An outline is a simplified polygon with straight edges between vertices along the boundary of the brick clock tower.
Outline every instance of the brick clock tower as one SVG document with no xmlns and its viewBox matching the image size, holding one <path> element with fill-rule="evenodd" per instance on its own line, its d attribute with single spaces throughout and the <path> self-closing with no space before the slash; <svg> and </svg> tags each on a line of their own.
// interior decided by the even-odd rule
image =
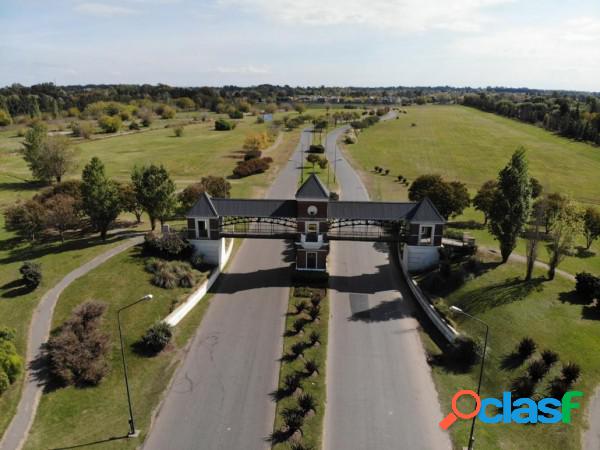
<svg viewBox="0 0 600 450">
<path fill-rule="evenodd" d="M 296 244 L 296 269 L 310 271 L 326 271 L 327 267 L 326 261 L 329 250 L 329 243 L 326 239 L 329 197 L 329 191 L 315 174 L 310 174 L 308 179 L 301 186 L 295 196 L 297 204 L 297 221 L 299 240 Z"/>
</svg>

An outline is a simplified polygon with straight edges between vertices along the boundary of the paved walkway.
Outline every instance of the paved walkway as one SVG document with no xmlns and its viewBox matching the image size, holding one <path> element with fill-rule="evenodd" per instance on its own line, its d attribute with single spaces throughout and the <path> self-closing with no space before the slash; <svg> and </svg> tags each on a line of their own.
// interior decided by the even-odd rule
<svg viewBox="0 0 600 450">
<path fill-rule="evenodd" d="M 33 422 L 42 392 L 44 387 L 36 377 L 33 362 L 39 358 L 42 344 L 47 341 L 50 332 L 54 308 L 63 290 L 74 281 L 102 264 L 114 256 L 141 242 L 144 238 L 138 235 L 129 239 L 122 244 L 99 255 L 71 272 L 43 296 L 32 316 L 29 333 L 26 358 L 28 365 L 20 401 L 16 412 L 0 443 L 0 450 L 18 450 L 23 446 L 30 428 Z"/>
</svg>

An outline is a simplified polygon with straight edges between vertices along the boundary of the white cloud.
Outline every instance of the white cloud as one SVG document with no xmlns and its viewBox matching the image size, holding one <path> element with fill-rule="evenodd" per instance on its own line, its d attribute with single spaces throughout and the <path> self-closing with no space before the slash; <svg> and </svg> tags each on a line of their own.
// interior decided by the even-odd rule
<svg viewBox="0 0 600 450">
<path fill-rule="evenodd" d="M 127 15 L 134 14 L 135 10 L 128 8 L 120 6 L 103 3 L 95 3 L 89 2 L 87 3 L 81 3 L 76 6 L 75 9 L 78 12 L 85 14 L 103 17 L 110 17 Z"/>
<path fill-rule="evenodd" d="M 271 70 L 267 67 L 263 66 L 245 65 L 246 66 L 230 67 L 222 67 L 224 66 L 217 67 L 216 72 L 223 74 L 228 74 L 251 75 L 255 75 L 270 74 Z"/>
<path fill-rule="evenodd" d="M 485 8 L 513 2 L 518 0 L 301 0 L 218 0 L 220 5 L 228 7 L 240 7 L 248 11 L 264 14 L 274 20 L 292 24 L 317 26 L 338 25 L 364 25 L 377 28 L 392 29 L 401 32 L 418 32 L 433 29 L 447 29 L 457 31 L 478 31 L 490 18 L 485 15 Z"/>
</svg>

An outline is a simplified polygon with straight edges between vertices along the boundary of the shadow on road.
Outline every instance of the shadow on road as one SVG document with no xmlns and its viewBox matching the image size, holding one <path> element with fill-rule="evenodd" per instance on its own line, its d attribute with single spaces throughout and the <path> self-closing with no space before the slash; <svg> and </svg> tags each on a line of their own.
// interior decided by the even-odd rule
<svg viewBox="0 0 600 450">
<path fill-rule="evenodd" d="M 223 294 L 231 294 L 242 291 L 270 287 L 289 287 L 291 283 L 290 272 L 290 267 L 278 267 L 278 268 L 259 270 L 253 272 L 243 273 L 235 273 L 227 272 L 221 274 L 218 280 L 208 292 Z"/>
</svg>

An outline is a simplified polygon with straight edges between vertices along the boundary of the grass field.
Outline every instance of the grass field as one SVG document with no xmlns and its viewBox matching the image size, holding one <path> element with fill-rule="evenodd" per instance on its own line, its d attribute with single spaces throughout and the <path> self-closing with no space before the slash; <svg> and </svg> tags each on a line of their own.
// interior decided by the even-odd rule
<svg viewBox="0 0 600 450">
<path fill-rule="evenodd" d="M 537 384 L 536 395 L 548 396 L 548 382 L 559 374 L 561 365 L 571 361 L 581 365 L 582 376 L 572 389 L 583 391 L 582 409 L 576 410 L 572 424 L 534 425 L 503 424 L 489 425 L 478 422 L 476 432 L 476 448 L 526 449 L 580 449 L 580 434 L 585 422 L 584 409 L 600 380 L 600 357 L 597 348 L 600 337 L 600 310 L 579 302 L 573 291 L 574 283 L 560 277 L 549 283 L 543 279 L 544 273 L 537 270 L 531 283 L 522 281 L 525 268 L 523 263 L 510 263 L 502 265 L 491 264 L 489 270 L 446 296 L 443 302 L 446 306 L 455 305 L 488 323 L 490 328 L 488 353 L 481 395 L 499 397 L 503 391 L 510 391 L 511 381 L 523 374 L 530 361 L 539 357 L 539 352 L 548 348 L 558 353 L 561 361 Z M 452 396 L 460 389 L 476 389 L 479 365 L 475 365 L 469 373 L 456 372 L 434 364 L 432 368 L 443 411 L 448 412 Z M 516 347 L 519 341 L 526 336 L 532 337 L 538 345 L 538 351 L 528 361 L 514 368 L 503 368 L 503 361 Z M 480 324 L 463 316 L 453 315 L 453 319 L 459 329 L 482 342 L 484 330 Z M 470 421 L 459 421 L 450 429 L 456 448 L 461 448 L 467 444 Z M 440 352 L 426 334 L 422 334 L 427 348 L 434 355 Z"/>
<path fill-rule="evenodd" d="M 187 126 L 183 138 L 174 138 L 172 129 L 165 129 L 159 120 L 153 124 L 155 129 L 141 133 L 114 137 L 95 141 L 81 141 L 78 145 L 80 149 L 78 156 L 80 167 L 69 176 L 78 178 L 83 165 L 94 155 L 99 156 L 106 164 L 109 174 L 120 180 L 126 180 L 133 165 L 152 162 L 164 163 L 179 187 L 198 181 L 205 175 L 229 175 L 240 157 L 241 146 L 247 133 L 265 129 L 266 125 L 256 125 L 254 117 L 246 117 L 232 132 L 214 132 L 210 124 L 202 123 Z M 53 241 L 32 246 L 19 240 L 11 233 L 4 231 L 3 216 L 0 216 L 0 308 L 0 325 L 7 325 L 17 330 L 16 346 L 20 354 L 25 354 L 28 329 L 32 313 L 43 294 L 69 272 L 117 243 L 116 238 L 104 243 L 96 236 L 70 237 L 65 244 Z M 16 129 L 0 131 L 0 211 L 18 200 L 32 197 L 42 187 L 29 181 L 29 172 L 19 153 L 21 138 L 16 137 Z M 275 160 L 269 172 L 239 180 L 230 180 L 233 186 L 232 195 L 245 197 L 260 196 L 269 185 L 279 166 L 286 161 L 298 142 L 299 131 L 284 132 L 276 145 L 264 153 Z M 18 269 L 24 260 L 34 260 L 42 264 L 44 278 L 40 287 L 31 293 L 17 288 L 15 283 L 20 277 Z M 16 409 L 20 392 L 22 377 L 0 397 L 0 435 L 2 435 Z M 140 229 L 148 227 L 147 222 Z"/>
<path fill-rule="evenodd" d="M 531 175 L 539 179 L 547 193 L 556 191 L 568 194 L 580 204 L 600 206 L 600 148 L 559 137 L 540 128 L 462 106 L 425 106 L 405 108 L 408 114 L 400 114 L 399 119 L 383 122 L 362 132 L 356 145 L 345 145 L 346 152 L 359 170 L 373 198 L 389 200 L 407 200 L 407 188 L 396 181 L 400 174 L 412 181 L 418 176 L 427 173 L 440 173 L 448 180 L 459 180 L 465 183 L 473 196 L 484 181 L 495 178 L 517 147 L 523 145 L 527 150 Z M 596 241 L 591 249 L 592 254 L 581 253 L 577 256 L 567 257 L 559 268 L 574 273 L 583 270 L 600 273 L 600 242 Z M 486 230 L 466 229 L 468 233 L 476 237 L 478 244 L 498 248 L 497 243 Z M 456 221 L 475 220 L 483 223 L 483 215 L 469 207 Z M 376 174 L 373 170 L 374 165 L 390 169 L 388 176 Z M 548 261 L 548 255 L 543 248 L 539 250 L 539 260 Z M 524 254 L 525 243 L 521 241 L 516 251 Z M 583 238 L 578 238 L 577 246 L 583 246 Z"/>
<path fill-rule="evenodd" d="M 304 350 L 303 356 L 291 361 L 282 361 L 280 366 L 279 383 L 279 388 L 283 390 L 285 377 L 297 371 L 303 372 L 305 361 L 314 360 L 319 366 L 318 373 L 312 377 L 304 378 L 302 382 L 302 391 L 313 396 L 316 402 L 316 407 L 313 415 L 305 418 L 302 428 L 302 442 L 306 447 L 318 450 L 322 448 L 322 437 L 326 398 L 326 359 L 328 336 L 328 327 L 329 309 L 328 298 L 324 297 L 320 303 L 320 318 L 317 323 L 313 322 L 306 323 L 301 335 L 288 335 L 284 337 L 283 355 L 288 355 L 292 353 L 291 349 L 294 344 L 307 341 L 312 332 L 317 332 L 320 336 L 318 346 L 309 347 Z M 294 296 L 293 287 L 290 291 L 290 298 L 286 320 L 286 330 L 292 330 L 293 323 L 301 317 L 307 318 L 306 313 L 297 315 L 295 305 L 302 300 L 310 305 L 309 297 Z M 288 395 L 277 403 L 274 431 L 281 430 L 284 423 L 281 414 L 286 408 L 296 408 L 298 403 L 295 395 Z M 272 447 L 278 450 L 290 448 L 284 443 L 278 443 Z M 320 291 L 326 296 L 325 290 L 314 289 Z"/>
<path fill-rule="evenodd" d="M 53 320 L 53 329 L 69 317 L 73 308 L 87 300 L 98 300 L 107 304 L 108 308 L 104 316 L 103 327 L 111 335 L 110 373 L 97 388 L 62 388 L 43 394 L 34 424 L 25 448 L 32 449 L 68 447 L 98 442 L 126 435 L 128 418 L 127 401 L 125 396 L 116 318 L 116 310 L 149 293 L 155 295 L 153 300 L 139 304 L 122 314 L 124 335 L 126 340 L 126 353 L 136 424 L 142 431 L 142 437 L 148 433 L 151 414 L 169 381 L 183 347 L 199 323 L 209 303 L 207 299 L 203 300 L 176 330 L 177 336 L 168 349 L 154 357 L 141 356 L 133 351 L 131 345 L 140 338 L 151 324 L 166 317 L 172 308 L 172 302 L 184 298 L 192 289 L 177 288 L 172 290 L 157 288 L 149 283 L 150 275 L 143 268 L 144 259 L 139 254 L 139 248 L 133 248 L 76 281 L 65 290 L 57 304 Z M 139 440 L 118 439 L 96 445 L 103 449 L 132 449 L 139 445 Z"/>
</svg>

